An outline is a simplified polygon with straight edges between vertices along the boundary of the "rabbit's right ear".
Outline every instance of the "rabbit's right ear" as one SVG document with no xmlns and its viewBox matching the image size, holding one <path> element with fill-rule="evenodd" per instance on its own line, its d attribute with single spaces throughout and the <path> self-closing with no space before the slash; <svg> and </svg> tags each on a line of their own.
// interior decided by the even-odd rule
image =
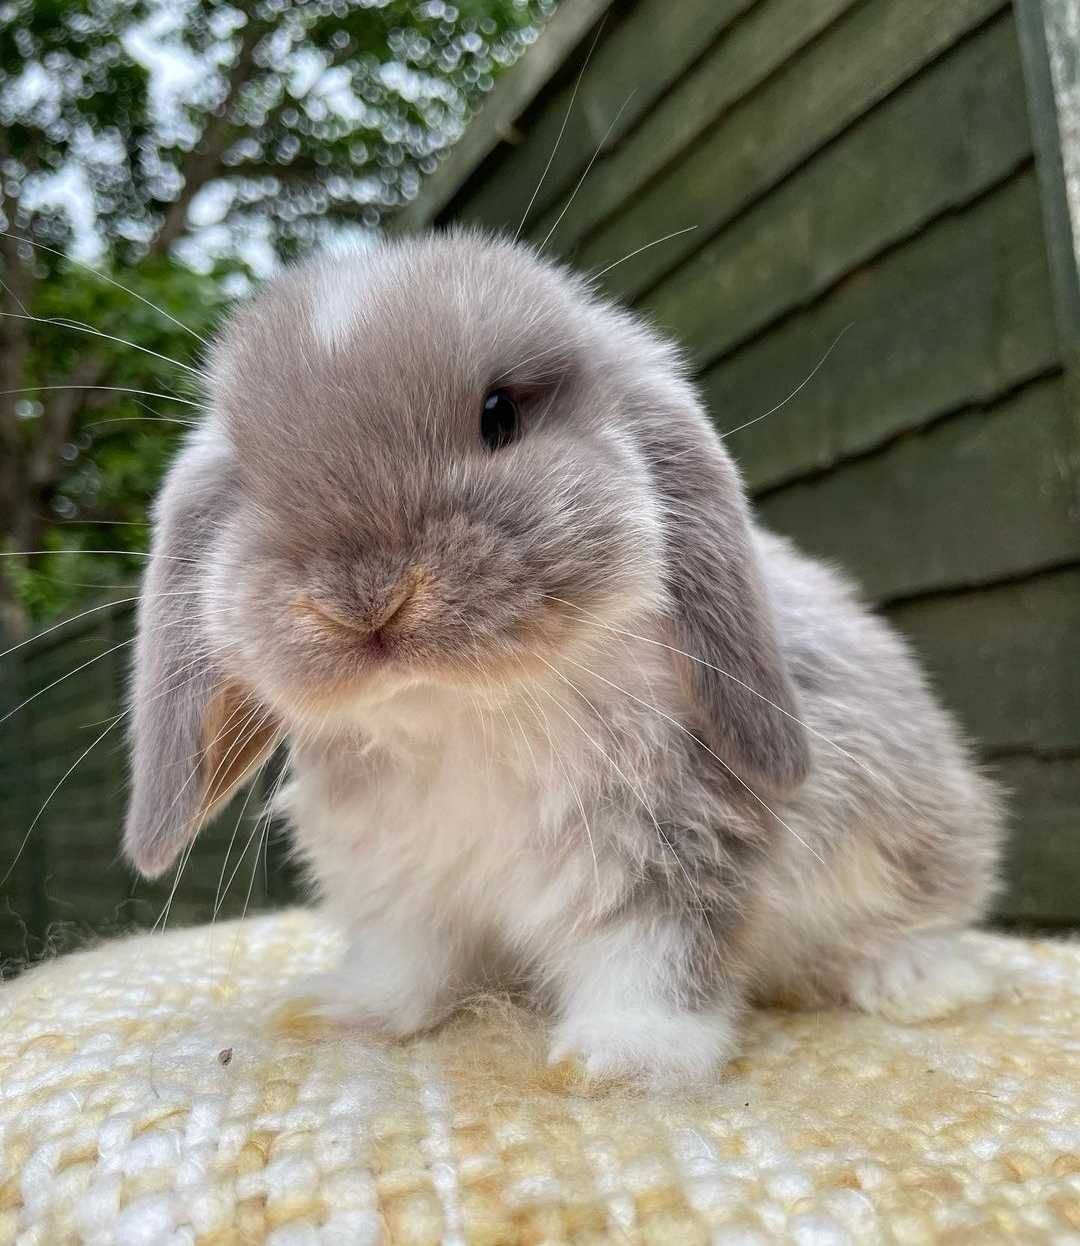
<svg viewBox="0 0 1080 1246">
<path fill-rule="evenodd" d="M 269 754 L 281 736 L 278 721 L 241 683 L 229 678 L 214 659 L 205 629 L 202 589 L 210 544 L 237 492 L 230 451 L 208 433 L 202 431 L 185 449 L 173 467 L 155 509 L 155 538 L 138 608 L 132 714 L 132 792 L 124 834 L 125 853 L 142 875 L 153 877 L 163 872 L 189 843 L 205 820 Z"/>
</svg>

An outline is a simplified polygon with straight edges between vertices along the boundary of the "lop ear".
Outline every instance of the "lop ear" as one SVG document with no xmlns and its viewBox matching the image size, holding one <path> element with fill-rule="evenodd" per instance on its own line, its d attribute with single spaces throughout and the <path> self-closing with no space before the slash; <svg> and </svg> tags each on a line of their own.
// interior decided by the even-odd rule
<svg viewBox="0 0 1080 1246">
<path fill-rule="evenodd" d="M 700 660 L 684 662 L 685 677 L 698 718 L 693 730 L 739 779 L 758 796 L 790 792 L 803 781 L 809 766 L 808 738 L 796 718 L 799 712 L 795 690 L 788 673 L 750 531 L 749 515 L 738 471 L 696 403 L 665 418 L 650 420 L 647 454 L 665 508 L 669 566 L 668 587 L 675 603 L 675 646 Z"/>
<path fill-rule="evenodd" d="M 141 874 L 154 878 L 168 868 L 204 823 L 269 754 L 280 737 L 279 724 L 243 685 L 227 677 L 213 660 L 204 626 L 201 588 L 209 545 L 236 493 L 229 452 L 203 432 L 183 452 L 174 465 L 156 507 L 154 539 L 137 615 L 131 739 L 132 791 L 125 827 L 124 850 Z"/>
</svg>

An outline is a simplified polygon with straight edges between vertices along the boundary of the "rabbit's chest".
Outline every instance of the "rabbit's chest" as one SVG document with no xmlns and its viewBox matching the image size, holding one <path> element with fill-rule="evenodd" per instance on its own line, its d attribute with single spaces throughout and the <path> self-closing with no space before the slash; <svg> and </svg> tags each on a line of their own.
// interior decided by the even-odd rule
<svg viewBox="0 0 1080 1246">
<path fill-rule="evenodd" d="M 501 754 L 491 740 L 464 735 L 424 758 L 373 756 L 352 777 L 311 770 L 301 771 L 289 802 L 297 840 L 331 907 L 353 917 L 390 911 L 422 921 L 434 914 L 498 931 L 512 941 L 531 939 L 597 894 L 597 867 L 590 835 L 567 785 L 547 780 L 542 756 L 534 755 L 527 767 Z"/>
</svg>

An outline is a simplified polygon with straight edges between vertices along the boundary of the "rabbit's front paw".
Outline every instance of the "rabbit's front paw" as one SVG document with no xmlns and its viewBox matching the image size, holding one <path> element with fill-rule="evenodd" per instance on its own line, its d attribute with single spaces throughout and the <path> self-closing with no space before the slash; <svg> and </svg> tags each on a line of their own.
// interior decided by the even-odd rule
<svg viewBox="0 0 1080 1246">
<path fill-rule="evenodd" d="M 432 1027 L 446 1015 L 450 993 L 448 984 L 453 967 L 446 948 L 429 939 L 405 932 L 371 927 L 354 933 L 342 963 L 333 971 L 303 980 L 290 987 L 287 1011 L 307 1017 L 314 1021 L 352 1028 L 394 1039 L 402 1039 Z"/>
<path fill-rule="evenodd" d="M 586 1012 L 567 1016 L 553 1030 L 549 1056 L 549 1064 L 577 1061 L 588 1079 L 604 1080 L 628 1078 L 640 1079 L 655 1085 L 678 1085 L 706 1080 L 717 1072 L 735 1052 L 735 1036 L 730 1014 L 725 1008 L 690 1013 L 662 1003 L 643 1001 L 640 1007 L 606 1012 Z"/>
</svg>

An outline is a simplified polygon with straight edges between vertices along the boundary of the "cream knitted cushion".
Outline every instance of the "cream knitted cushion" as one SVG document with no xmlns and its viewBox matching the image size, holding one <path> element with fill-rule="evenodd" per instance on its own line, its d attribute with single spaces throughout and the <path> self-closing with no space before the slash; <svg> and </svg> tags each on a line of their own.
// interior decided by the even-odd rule
<svg viewBox="0 0 1080 1246">
<path fill-rule="evenodd" d="M 687 1097 L 584 1091 L 569 1071 L 544 1068 L 538 1027 L 510 1005 L 488 1007 L 404 1047 L 381 1047 L 357 1035 L 308 1029 L 279 1010 L 285 980 L 326 966 L 337 952 L 334 937 L 310 914 L 291 912 L 231 925 L 119 941 L 43 966 L 0 988 L 0 1241 L 60 1246 L 65 1243 L 403 1243 L 650 1243 L 1039 1242 L 1080 1243 L 1080 945 L 983 938 L 1009 983 L 998 1002 L 943 1022 L 908 1029 L 845 1012 L 755 1015 L 745 1033 L 745 1054 L 715 1083 Z"/>
</svg>

